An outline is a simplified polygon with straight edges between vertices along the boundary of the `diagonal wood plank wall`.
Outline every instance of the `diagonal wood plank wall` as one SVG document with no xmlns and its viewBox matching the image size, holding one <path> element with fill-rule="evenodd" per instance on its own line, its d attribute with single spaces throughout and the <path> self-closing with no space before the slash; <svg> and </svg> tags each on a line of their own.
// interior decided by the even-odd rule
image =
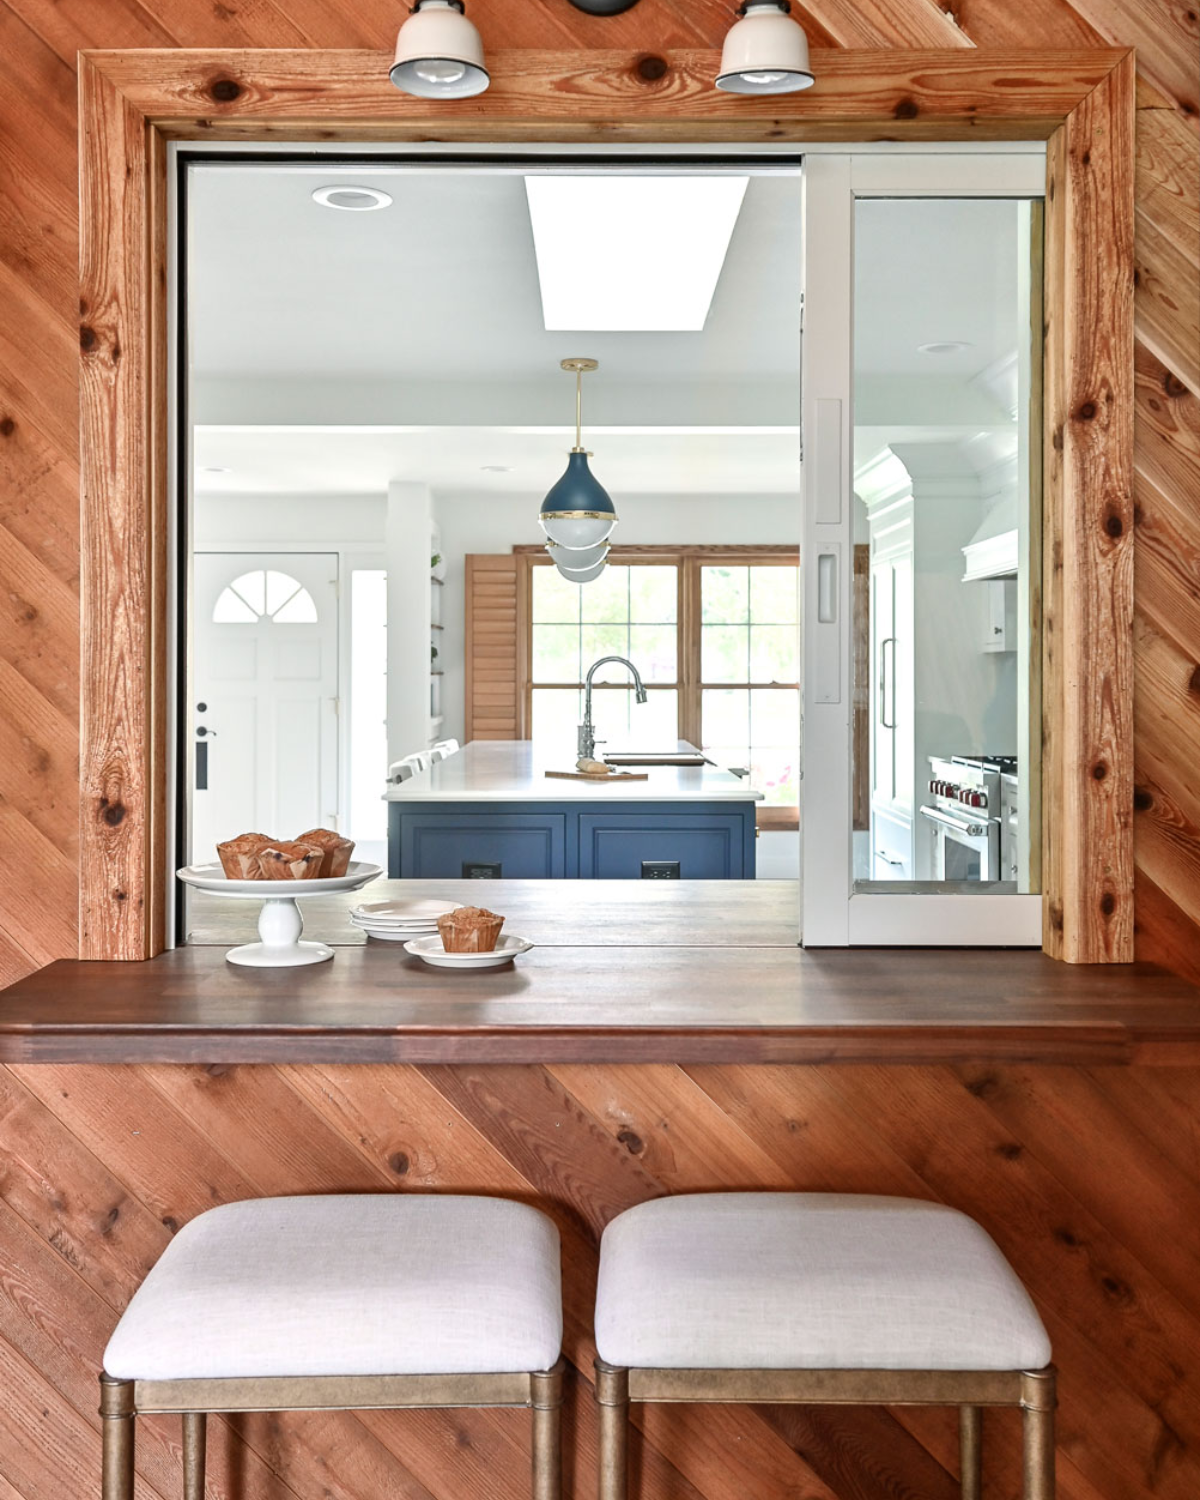
<svg viewBox="0 0 1200 1500">
<path fill-rule="evenodd" d="M 269 1192 L 480 1188 L 538 1199 L 558 1216 L 567 1250 L 568 1349 L 586 1371 L 596 1233 L 619 1208 L 659 1192 L 736 1185 L 830 1187 L 942 1197 L 980 1216 L 1013 1258 L 1047 1316 L 1065 1378 L 1061 1493 L 1069 1500 L 1185 1499 L 1200 1491 L 1200 1158 L 1196 1138 L 1200 1075 L 1176 1070 L 642 1069 L 8 1069 L 0 1083 L 0 1500 L 94 1495 L 98 1455 L 93 1372 L 116 1313 L 178 1224 L 215 1202 Z M 0 658 L 0 979 L 75 951 L 77 611 L 77 404 L 75 51 L 82 47 L 201 46 L 372 47 L 387 43 L 401 12 L 393 0 L 0 0 L 0 554 L 5 582 Z M 1068 45 L 1110 41 L 1138 47 L 1137 830 L 1139 952 L 1200 979 L 1200 338 L 1200 95 L 1196 8 L 1163 0 L 806 0 L 794 7 L 815 43 L 848 46 Z M 941 1414 L 695 1411 L 647 1414 L 642 1500 L 950 1500 L 955 1436 Z M 517 1415 L 480 1413 L 246 1418 L 215 1433 L 212 1495 L 237 1500 L 524 1495 L 525 1435 Z M 474 15 L 492 46 L 716 46 L 729 20 L 726 0 L 647 0 L 618 19 L 590 20 L 559 0 L 475 0 Z M 179 1432 L 165 1421 L 151 1427 L 141 1448 L 139 1497 L 179 1494 Z M 571 1416 L 567 1446 L 582 1497 L 594 1444 L 586 1401 Z M 989 1496 L 1017 1494 L 1011 1444 L 989 1450 Z"/>
<path fill-rule="evenodd" d="M 215 46 L 344 48 L 386 45 L 402 11 L 392 0 L 255 0 L 222 6 L 201 0 L 0 0 L 0 438 L 0 556 L 5 582 L 0 640 L 0 982 L 75 950 L 77 835 L 77 258 L 75 54 L 82 47 Z M 1137 266 L 1137 640 L 1136 739 L 1137 918 L 1139 954 L 1200 978 L 1200 793 L 1193 769 L 1200 726 L 1200 213 L 1200 101 L 1197 9 L 1173 0 L 806 0 L 795 9 L 817 43 L 838 46 L 921 46 L 1134 44 L 1139 62 Z M 717 46 L 729 21 L 727 0 L 648 0 L 616 19 L 588 18 L 561 0 L 476 0 L 476 16 L 491 46 Z"/>
<path fill-rule="evenodd" d="M 949 1201 L 985 1223 L 1028 1284 L 1048 1324 L 1061 1373 L 1061 1500 L 1189 1500 L 1200 1492 L 1200 1204 L 1200 1070 L 1165 1069 L 830 1067 L 370 1067 L 41 1067 L 0 1069 L 0 1132 L 9 1148 L 0 1170 L 0 1493 L 14 1500 L 94 1496 L 100 1451 L 94 1374 L 116 1315 L 178 1226 L 213 1204 L 252 1196 L 317 1191 L 485 1191 L 535 1201 L 558 1220 L 564 1247 L 567 1352 L 576 1370 L 566 1427 L 574 1500 L 594 1494 L 590 1319 L 599 1231 L 621 1209 L 668 1191 L 791 1187 L 901 1194 Z M 949 1500 L 955 1495 L 956 1423 L 946 1412 L 795 1409 L 661 1408 L 640 1413 L 641 1500 Z M 420 1500 L 527 1495 L 527 1419 L 516 1413 L 472 1412 L 251 1417 L 213 1425 L 212 1500 L 372 1500 L 385 1494 Z M 178 1420 L 146 1421 L 139 1451 L 140 1500 L 180 1494 Z M 1021 1490 L 1015 1414 L 989 1417 L 988 1500 L 1015 1500 Z"/>
</svg>

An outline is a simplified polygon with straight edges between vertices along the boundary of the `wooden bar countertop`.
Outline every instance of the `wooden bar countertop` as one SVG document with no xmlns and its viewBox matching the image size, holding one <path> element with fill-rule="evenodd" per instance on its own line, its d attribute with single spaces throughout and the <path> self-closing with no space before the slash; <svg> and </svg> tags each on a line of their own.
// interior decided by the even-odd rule
<svg viewBox="0 0 1200 1500">
<path fill-rule="evenodd" d="M 1071 966 L 1026 950 L 914 949 L 800 950 L 795 890 L 792 882 L 513 882 L 480 888 L 478 882 L 420 882 L 420 892 L 488 904 L 507 915 L 507 929 L 537 943 L 517 964 L 472 974 L 428 968 L 395 944 L 362 941 L 333 899 L 306 901 L 308 935 L 343 944 L 332 961 L 300 969 L 245 969 L 225 962 L 225 948 L 251 935 L 255 906 L 195 906 L 190 944 L 143 963 L 57 962 L 0 993 L 0 1062 L 182 1062 L 639 1063 L 990 1062 L 1197 1064 L 1200 1060 L 1200 991 L 1152 965 Z M 417 888 L 378 881 L 369 900 Z"/>
</svg>

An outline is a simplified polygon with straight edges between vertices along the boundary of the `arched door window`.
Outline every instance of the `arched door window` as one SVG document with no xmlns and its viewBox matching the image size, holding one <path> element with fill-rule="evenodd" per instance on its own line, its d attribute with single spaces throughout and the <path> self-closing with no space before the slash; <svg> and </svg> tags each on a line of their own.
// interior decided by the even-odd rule
<svg viewBox="0 0 1200 1500">
<path fill-rule="evenodd" d="M 316 605 L 310 592 L 296 579 L 281 571 L 260 569 L 243 574 L 222 590 L 215 604 L 212 618 L 214 623 L 255 623 L 265 619 L 282 624 L 315 624 L 318 620 Z"/>
</svg>

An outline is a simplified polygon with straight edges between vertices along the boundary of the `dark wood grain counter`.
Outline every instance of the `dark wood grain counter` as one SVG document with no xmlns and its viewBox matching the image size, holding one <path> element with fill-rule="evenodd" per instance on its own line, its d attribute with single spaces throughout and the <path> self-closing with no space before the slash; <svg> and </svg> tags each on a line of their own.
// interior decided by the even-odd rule
<svg viewBox="0 0 1200 1500">
<path fill-rule="evenodd" d="M 1037 952 L 1004 950 L 800 950 L 795 943 L 795 889 L 745 883 L 700 886 L 613 884 L 606 887 L 506 883 L 486 893 L 509 917 L 509 927 L 539 944 L 513 966 L 468 974 L 432 969 L 405 954 L 400 944 L 360 943 L 341 948 L 331 963 L 290 970 L 250 970 L 225 963 L 224 948 L 194 944 L 141 964 L 58 962 L 0 994 L 0 1061 L 141 1062 L 679 1063 L 844 1062 L 1194 1063 L 1200 1060 L 1200 991 L 1151 966 L 1083 967 L 1055 963 Z M 445 893 L 479 897 L 478 884 L 445 882 Z"/>
</svg>

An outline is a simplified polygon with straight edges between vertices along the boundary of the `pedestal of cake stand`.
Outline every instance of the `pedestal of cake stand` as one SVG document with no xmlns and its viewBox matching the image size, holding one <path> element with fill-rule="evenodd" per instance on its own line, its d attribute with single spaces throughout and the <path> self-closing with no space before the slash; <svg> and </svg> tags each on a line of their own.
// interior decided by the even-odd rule
<svg viewBox="0 0 1200 1500">
<path fill-rule="evenodd" d="M 334 956 L 333 948 L 324 943 L 311 941 L 302 942 L 303 920 L 296 899 L 290 896 L 273 896 L 263 900 L 258 922 L 259 941 L 232 949 L 225 955 L 229 962 L 250 967 L 288 967 L 308 965 L 329 960 Z"/>
</svg>

